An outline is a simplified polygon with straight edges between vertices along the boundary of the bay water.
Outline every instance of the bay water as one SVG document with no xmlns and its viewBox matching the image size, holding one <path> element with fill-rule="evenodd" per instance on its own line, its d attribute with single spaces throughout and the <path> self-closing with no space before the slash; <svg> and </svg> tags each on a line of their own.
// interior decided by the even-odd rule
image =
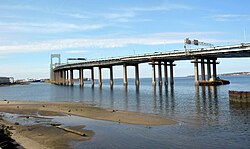
<svg viewBox="0 0 250 149">
<path fill-rule="evenodd" d="M 0 87 L 0 100 L 40 101 L 72 101 L 93 104 L 98 107 L 127 111 L 155 114 L 176 120 L 179 123 L 175 125 L 157 126 L 150 127 L 139 125 L 122 124 L 111 122 L 87 119 L 74 116 L 68 117 L 58 117 L 55 119 L 62 122 L 66 125 L 73 125 L 82 124 L 87 126 L 86 129 L 90 129 L 96 132 L 92 140 L 83 142 L 72 142 L 71 145 L 75 148 L 245 148 L 249 148 L 250 144 L 250 108 L 246 105 L 236 105 L 230 104 L 228 90 L 250 91 L 250 76 L 226 76 L 222 79 L 230 80 L 231 84 L 219 86 L 194 86 L 194 78 L 190 77 L 176 77 L 174 86 L 157 85 L 152 87 L 151 78 L 140 79 L 140 86 L 136 87 L 133 79 L 128 79 L 128 86 L 124 87 L 121 79 L 114 79 L 114 87 L 110 87 L 109 80 L 103 80 L 103 84 L 100 88 L 97 83 L 93 88 L 90 82 L 86 81 L 83 88 L 78 86 L 76 81 L 75 86 L 62 86 L 44 83 L 36 83 L 28 85 L 21 85 Z"/>
</svg>

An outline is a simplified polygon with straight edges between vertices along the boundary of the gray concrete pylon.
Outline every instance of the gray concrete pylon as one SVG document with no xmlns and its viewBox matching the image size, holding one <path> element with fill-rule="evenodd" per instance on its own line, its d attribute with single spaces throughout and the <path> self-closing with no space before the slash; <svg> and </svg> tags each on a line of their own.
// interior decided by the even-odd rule
<svg viewBox="0 0 250 149">
<path fill-rule="evenodd" d="M 55 85 L 56 81 L 56 73 L 57 72 L 53 71 L 53 82 Z"/>
<path fill-rule="evenodd" d="M 164 61 L 164 84 L 167 85 L 168 85 L 168 74 L 167 65 L 167 61 Z"/>
<path fill-rule="evenodd" d="M 173 62 L 171 60 L 170 65 L 170 84 L 173 85 L 174 83 L 173 69 Z"/>
<path fill-rule="evenodd" d="M 94 85 L 94 69 L 95 68 L 91 67 L 91 76 L 92 88 Z"/>
<path fill-rule="evenodd" d="M 194 66 L 194 80 L 196 85 L 198 85 L 199 81 L 199 73 L 198 62 L 197 64 L 198 60 L 199 59 L 195 59 Z"/>
<path fill-rule="evenodd" d="M 57 71 L 59 72 L 59 83 L 61 86 L 62 82 L 62 75 L 61 70 Z"/>
<path fill-rule="evenodd" d="M 99 65 L 98 70 L 99 70 L 98 73 L 99 73 L 98 76 L 98 82 L 99 86 L 102 86 L 102 69 Z"/>
<path fill-rule="evenodd" d="M 161 65 L 161 61 L 158 61 L 158 81 L 159 85 L 162 85 L 162 72 Z"/>
<path fill-rule="evenodd" d="M 214 58 L 213 63 L 213 78 L 216 78 L 217 77 L 216 64 L 216 60 Z"/>
<path fill-rule="evenodd" d="M 82 86 L 83 86 L 83 68 L 79 68 L 79 85 Z"/>
<path fill-rule="evenodd" d="M 126 85 L 128 84 L 127 79 L 127 65 L 125 64 L 123 64 L 123 84 Z"/>
<path fill-rule="evenodd" d="M 156 83 L 155 69 L 155 61 L 152 61 L 152 85 L 155 85 Z"/>
<path fill-rule="evenodd" d="M 65 70 L 62 70 L 62 78 L 63 80 L 62 85 L 65 85 L 65 76 L 66 78 L 65 74 Z"/>
<path fill-rule="evenodd" d="M 138 86 L 139 84 L 139 65 L 137 63 L 135 66 L 135 85 Z"/>
<path fill-rule="evenodd" d="M 110 66 L 110 86 L 113 86 L 113 68 L 114 67 Z"/>
<path fill-rule="evenodd" d="M 69 72 L 70 71 L 66 70 L 66 85 L 69 85 Z"/>
<path fill-rule="evenodd" d="M 73 75 L 74 77 L 73 70 L 73 69 L 70 69 L 70 85 L 73 86 L 74 84 L 74 78 Z"/>
<path fill-rule="evenodd" d="M 205 65 L 203 57 L 201 60 L 201 78 L 203 82 L 205 79 Z"/>
<path fill-rule="evenodd" d="M 56 71 L 56 84 L 59 84 L 59 73 L 60 72 Z"/>
<path fill-rule="evenodd" d="M 211 77 L 211 66 L 210 59 L 207 59 L 207 79 L 208 81 Z"/>
</svg>

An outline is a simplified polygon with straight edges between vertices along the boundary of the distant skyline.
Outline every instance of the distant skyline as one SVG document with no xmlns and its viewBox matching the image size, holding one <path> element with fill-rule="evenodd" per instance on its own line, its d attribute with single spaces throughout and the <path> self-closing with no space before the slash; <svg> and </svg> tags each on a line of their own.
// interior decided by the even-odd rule
<svg viewBox="0 0 250 149">
<path fill-rule="evenodd" d="M 183 50 L 184 43 L 184 38 L 196 39 L 216 45 L 215 46 L 236 44 L 250 41 L 250 11 L 249 9 L 250 1 L 246 0 L 235 1 L 233 0 L 213 0 L 207 1 L 191 0 L 187 1 L 183 0 L 129 0 L 125 1 L 119 0 L 37 0 L 12 0 L 10 1 L 0 0 L 0 76 L 10 76 L 17 79 L 34 78 L 49 78 L 50 74 L 50 54 L 61 54 L 62 62 L 66 62 L 66 58 L 79 57 L 83 57 L 90 59 L 148 53 L 159 52 L 164 51 Z M 250 58 L 235 59 L 219 59 L 218 73 L 250 71 L 249 64 Z M 193 74 L 193 65 L 188 61 L 176 61 L 177 66 L 174 69 L 174 76 L 185 76 Z M 151 77 L 151 67 L 147 64 L 140 64 L 140 77 Z M 122 78 L 122 67 L 115 66 L 114 78 Z M 128 77 L 134 77 L 134 68 L 128 67 Z M 103 75 L 104 79 L 109 77 L 108 70 L 104 69 Z M 89 71 L 86 71 L 84 76 L 89 77 Z M 192 45 L 191 48 L 199 48 Z"/>
</svg>

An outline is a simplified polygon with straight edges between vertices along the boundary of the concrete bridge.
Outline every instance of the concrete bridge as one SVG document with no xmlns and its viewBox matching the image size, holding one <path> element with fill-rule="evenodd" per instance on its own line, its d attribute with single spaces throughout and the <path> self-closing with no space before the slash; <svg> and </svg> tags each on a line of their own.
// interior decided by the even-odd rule
<svg viewBox="0 0 250 149">
<path fill-rule="evenodd" d="M 110 85 L 113 86 L 113 66 L 122 65 L 123 67 L 123 81 L 124 85 L 128 85 L 127 78 L 127 66 L 134 66 L 135 70 L 135 84 L 139 86 L 139 64 L 144 63 L 149 63 L 152 67 L 152 84 L 155 85 L 156 83 L 156 76 L 155 67 L 158 66 L 158 81 L 159 85 L 165 84 L 165 85 L 169 84 L 174 85 L 174 71 L 175 61 L 188 60 L 192 63 L 194 63 L 194 73 L 195 83 L 198 84 L 200 80 L 199 79 L 199 65 L 200 63 L 201 81 L 217 76 L 216 67 L 217 62 L 217 58 L 237 58 L 250 57 L 250 43 L 243 43 L 235 45 L 221 46 L 206 48 L 180 50 L 176 50 L 168 52 L 159 52 L 129 56 L 116 57 L 106 58 L 99 59 L 87 60 L 80 62 L 75 63 L 59 64 L 51 68 L 51 81 L 56 84 L 65 85 L 74 85 L 73 70 L 79 70 L 79 85 L 82 86 L 84 81 L 83 71 L 86 69 L 91 69 L 91 77 L 92 85 L 94 85 L 94 67 L 98 67 L 98 83 L 100 87 L 102 84 L 102 68 L 110 68 Z M 162 76 L 162 64 L 164 69 L 164 81 L 163 83 Z M 60 63 L 60 56 L 56 55 L 59 59 Z M 205 70 L 205 65 L 207 65 L 207 70 Z M 51 62 L 54 57 L 51 57 Z M 50 65 L 53 66 L 53 64 Z"/>
</svg>

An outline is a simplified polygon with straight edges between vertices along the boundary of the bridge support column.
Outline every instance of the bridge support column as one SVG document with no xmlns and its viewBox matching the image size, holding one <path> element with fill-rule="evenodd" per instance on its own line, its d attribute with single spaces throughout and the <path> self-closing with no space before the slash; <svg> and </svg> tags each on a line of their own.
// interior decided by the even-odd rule
<svg viewBox="0 0 250 149">
<path fill-rule="evenodd" d="M 174 65 L 172 60 L 170 63 L 170 84 L 173 85 L 174 83 L 173 71 L 173 67 Z"/>
<path fill-rule="evenodd" d="M 66 72 L 66 85 L 69 85 L 69 73 L 67 69 Z"/>
<path fill-rule="evenodd" d="M 199 72 L 198 63 L 198 59 L 195 59 L 194 66 L 194 73 L 195 85 L 198 85 L 199 83 Z"/>
<path fill-rule="evenodd" d="M 125 64 L 123 64 L 123 82 L 125 86 L 128 84 L 127 81 L 127 65 Z"/>
<path fill-rule="evenodd" d="M 65 70 L 62 70 L 63 76 L 63 85 L 66 85 L 66 74 Z"/>
<path fill-rule="evenodd" d="M 164 84 L 167 85 L 168 85 L 168 74 L 167 65 L 167 61 L 164 61 Z"/>
<path fill-rule="evenodd" d="M 91 75 L 92 87 L 94 86 L 94 68 L 92 66 L 91 71 Z"/>
<path fill-rule="evenodd" d="M 114 67 L 110 66 L 110 86 L 113 86 L 113 68 Z"/>
<path fill-rule="evenodd" d="M 208 81 L 211 77 L 211 68 L 210 59 L 207 59 L 207 79 Z"/>
<path fill-rule="evenodd" d="M 73 69 L 70 69 L 70 85 L 73 86 L 74 84 Z"/>
<path fill-rule="evenodd" d="M 203 57 L 201 60 L 201 73 L 202 81 L 206 80 L 205 79 L 205 65 Z"/>
<path fill-rule="evenodd" d="M 60 79 L 61 81 L 60 76 L 60 72 L 59 70 L 57 75 L 58 77 L 58 85 L 60 85 Z"/>
<path fill-rule="evenodd" d="M 214 59 L 213 62 L 213 78 L 216 78 L 217 77 L 216 66 L 216 59 Z"/>
<path fill-rule="evenodd" d="M 139 65 L 137 63 L 135 66 L 135 85 L 138 86 L 139 86 Z"/>
<path fill-rule="evenodd" d="M 52 75 L 53 73 L 53 80 L 52 81 L 54 82 L 51 82 L 55 84 L 55 77 L 56 79 L 55 75 L 55 71 L 53 71 Z"/>
<path fill-rule="evenodd" d="M 54 71 L 54 83 L 57 84 L 57 71 Z"/>
<path fill-rule="evenodd" d="M 62 72 L 63 71 L 59 70 L 59 84 L 62 85 Z"/>
<path fill-rule="evenodd" d="M 61 72 L 57 71 L 57 83 L 59 86 L 60 82 L 60 73 Z"/>
<path fill-rule="evenodd" d="M 99 86 L 102 86 L 102 70 L 100 69 L 102 69 L 99 65 L 98 70 L 99 70 L 98 81 Z"/>
<path fill-rule="evenodd" d="M 162 85 L 162 74 L 161 65 L 161 61 L 158 61 L 158 81 L 159 85 Z"/>
<path fill-rule="evenodd" d="M 82 86 L 83 86 L 83 76 L 84 78 L 83 73 L 83 68 L 80 68 L 79 71 L 79 85 Z"/>
<path fill-rule="evenodd" d="M 152 85 L 155 85 L 156 83 L 155 70 L 155 61 L 152 61 Z"/>
<path fill-rule="evenodd" d="M 58 73 L 59 72 L 55 71 L 55 84 L 58 84 Z"/>
</svg>

